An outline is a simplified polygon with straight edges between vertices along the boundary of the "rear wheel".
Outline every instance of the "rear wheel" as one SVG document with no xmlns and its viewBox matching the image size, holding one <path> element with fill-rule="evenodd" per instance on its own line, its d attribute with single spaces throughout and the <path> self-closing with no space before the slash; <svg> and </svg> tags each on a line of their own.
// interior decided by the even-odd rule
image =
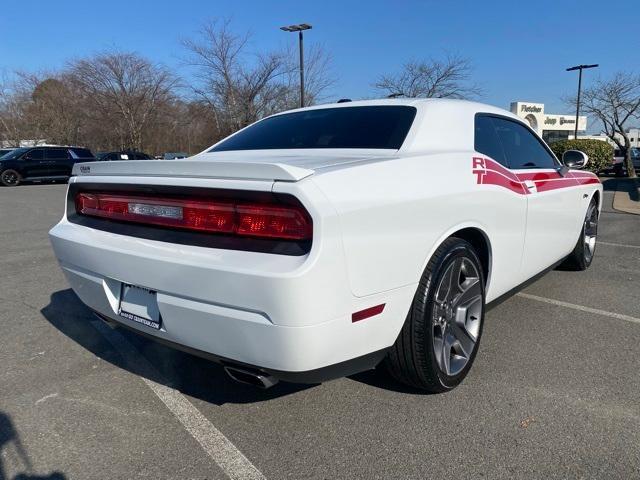
<svg viewBox="0 0 640 480">
<path fill-rule="evenodd" d="M 6 169 L 0 173 L 0 183 L 5 186 L 15 186 L 19 185 L 22 179 L 20 174 L 16 171 L 12 169 Z"/>
<path fill-rule="evenodd" d="M 575 247 L 571 254 L 562 263 L 561 267 L 569 270 L 582 271 L 587 269 L 592 262 L 595 253 L 599 213 L 596 199 L 592 199 L 587 210 L 580 235 Z"/>
<path fill-rule="evenodd" d="M 432 392 L 444 392 L 457 386 L 467 374 L 474 360 L 478 349 L 483 323 L 485 303 L 484 281 L 481 264 L 472 246 L 466 241 L 456 238 L 448 238 L 436 251 L 421 278 L 412 306 L 398 338 L 385 359 L 385 367 L 395 379 L 405 384 Z"/>
</svg>

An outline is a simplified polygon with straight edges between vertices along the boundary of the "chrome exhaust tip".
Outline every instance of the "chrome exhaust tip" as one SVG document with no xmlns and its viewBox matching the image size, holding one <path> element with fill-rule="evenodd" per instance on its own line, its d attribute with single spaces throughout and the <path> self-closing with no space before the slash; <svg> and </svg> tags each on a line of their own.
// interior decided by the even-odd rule
<svg viewBox="0 0 640 480">
<path fill-rule="evenodd" d="M 263 389 L 267 389 L 272 387 L 278 383 L 278 379 L 261 371 L 254 371 L 238 367 L 228 366 L 224 366 L 224 370 L 230 378 L 239 383 L 251 385 Z"/>
</svg>

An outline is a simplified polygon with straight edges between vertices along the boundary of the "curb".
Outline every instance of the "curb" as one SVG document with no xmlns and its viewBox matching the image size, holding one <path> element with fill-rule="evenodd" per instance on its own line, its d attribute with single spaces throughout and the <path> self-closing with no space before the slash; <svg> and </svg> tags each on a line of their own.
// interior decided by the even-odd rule
<svg viewBox="0 0 640 480">
<path fill-rule="evenodd" d="M 616 184 L 616 190 L 613 201 L 613 209 L 627 213 L 640 215 L 640 179 L 617 179 Z"/>
</svg>

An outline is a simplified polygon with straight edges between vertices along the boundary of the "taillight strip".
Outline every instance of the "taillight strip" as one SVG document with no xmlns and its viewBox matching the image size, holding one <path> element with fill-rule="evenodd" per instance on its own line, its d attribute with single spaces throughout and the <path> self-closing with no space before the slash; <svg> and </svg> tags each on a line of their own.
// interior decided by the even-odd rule
<svg viewBox="0 0 640 480">
<path fill-rule="evenodd" d="M 291 240 L 308 240 L 312 238 L 312 222 L 308 213 L 301 206 L 275 203 L 251 203 L 242 201 L 206 199 L 198 198 L 170 198 L 108 193 L 79 192 L 75 197 L 76 214 L 147 225 L 152 225 L 184 230 L 252 237 Z"/>
</svg>

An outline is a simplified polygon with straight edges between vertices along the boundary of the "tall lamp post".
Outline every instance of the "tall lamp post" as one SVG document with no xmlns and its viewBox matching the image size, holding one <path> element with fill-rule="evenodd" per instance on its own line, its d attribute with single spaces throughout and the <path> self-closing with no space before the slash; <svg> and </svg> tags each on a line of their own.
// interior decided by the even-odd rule
<svg viewBox="0 0 640 480">
<path fill-rule="evenodd" d="M 300 82 L 300 106 L 304 108 L 304 68 L 303 45 L 303 31 L 308 30 L 312 28 L 312 26 L 308 24 L 302 23 L 303 24 L 292 25 L 288 26 L 280 27 L 281 30 L 288 32 L 298 32 L 299 40 L 299 56 Z"/>
<path fill-rule="evenodd" d="M 574 130 L 574 140 L 577 140 L 578 124 L 579 119 L 580 103 L 581 87 L 582 75 L 582 71 L 585 69 L 595 68 L 599 66 L 598 64 L 594 64 L 590 65 L 579 65 L 571 67 L 566 69 L 566 71 L 572 71 L 579 70 L 579 77 L 577 98 L 576 105 L 575 132 Z"/>
</svg>

